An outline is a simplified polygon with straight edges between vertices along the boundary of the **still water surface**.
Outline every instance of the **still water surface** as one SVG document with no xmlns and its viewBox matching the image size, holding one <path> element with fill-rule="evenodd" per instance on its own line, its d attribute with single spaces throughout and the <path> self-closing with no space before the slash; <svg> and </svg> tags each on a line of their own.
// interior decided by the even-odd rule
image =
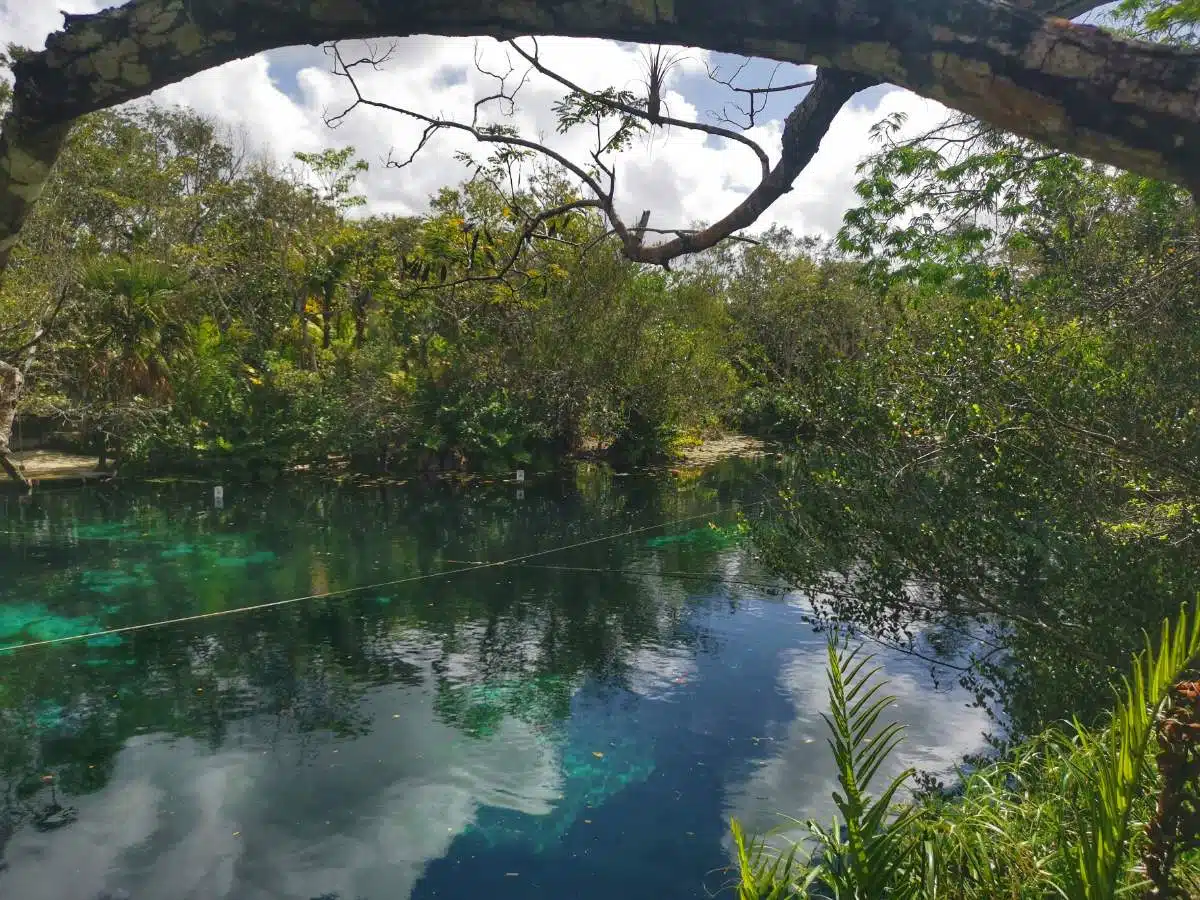
<svg viewBox="0 0 1200 900">
<path fill-rule="evenodd" d="M 824 740 L 824 637 L 805 625 L 805 597 L 774 582 L 727 526 L 770 492 L 770 472 L 760 464 L 731 461 L 692 479 L 615 477 L 596 471 L 517 486 L 349 488 L 300 483 L 267 491 L 228 487 L 220 509 L 206 486 L 184 485 L 0 498 L 0 647 L 17 645 L 339 591 L 349 593 L 157 627 L 0 653 L 0 897 L 24 900 L 267 900 L 398 900 L 439 897 L 702 898 L 728 880 L 727 820 L 735 815 L 757 831 L 780 825 L 782 815 L 828 817 L 833 774 Z M 896 764 L 943 770 L 977 747 L 987 723 L 962 692 L 934 686 L 922 663 L 882 652 L 909 740 Z M 521 564 L 438 574 L 532 554 Z"/>
</svg>

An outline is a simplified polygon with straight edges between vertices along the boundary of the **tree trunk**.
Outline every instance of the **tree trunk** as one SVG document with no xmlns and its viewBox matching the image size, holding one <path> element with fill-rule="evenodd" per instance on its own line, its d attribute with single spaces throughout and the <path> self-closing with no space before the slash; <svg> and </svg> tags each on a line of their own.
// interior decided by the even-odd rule
<svg viewBox="0 0 1200 900">
<path fill-rule="evenodd" d="M 373 300 L 373 292 L 368 288 L 357 292 L 354 307 L 354 316 L 355 338 L 354 345 L 356 349 L 361 349 L 364 343 L 368 312 Z"/>
<path fill-rule="evenodd" d="M 300 360 L 299 366 L 300 370 L 309 370 L 309 358 L 316 355 L 311 350 L 312 339 L 309 330 L 309 322 L 307 309 L 308 303 L 308 294 L 305 292 L 298 296 L 297 309 L 300 331 L 299 338 Z"/>
<path fill-rule="evenodd" d="M 1018 134 L 1153 178 L 1200 187 L 1200 53 L 1116 37 L 1098 29 L 1043 16 L 1040 11 L 1079 12 L 1086 6 L 1047 0 L 939 0 L 930 3 L 899 0 L 582 0 L 573 4 L 554 0 L 231 0 L 132 0 L 119 7 L 90 15 L 67 15 L 64 29 L 48 37 L 46 50 L 24 56 L 16 63 L 12 105 L 0 133 L 0 271 L 4 268 L 23 224 L 43 188 L 72 121 L 83 114 L 137 98 L 205 69 L 276 47 L 384 35 L 431 34 L 506 37 L 527 33 L 691 45 L 850 72 L 899 85 Z"/>
<path fill-rule="evenodd" d="M 0 453 L 0 466 L 9 477 L 23 486 L 28 487 L 29 483 L 22 473 L 17 467 L 6 450 Z"/>
<path fill-rule="evenodd" d="M 16 415 L 17 408 L 23 388 L 24 379 L 22 373 L 17 367 L 0 360 L 0 450 L 8 452 L 11 434 Z"/>
<path fill-rule="evenodd" d="M 0 360 L 0 465 L 10 478 L 24 485 L 28 484 L 22 473 L 18 470 L 10 456 L 10 439 L 18 405 L 21 396 L 24 380 L 21 372 L 17 367 Z"/>
<path fill-rule="evenodd" d="M 330 278 L 323 286 L 322 297 L 322 349 L 327 350 L 331 347 L 331 339 L 333 308 L 333 296 L 336 289 L 336 282 Z"/>
</svg>

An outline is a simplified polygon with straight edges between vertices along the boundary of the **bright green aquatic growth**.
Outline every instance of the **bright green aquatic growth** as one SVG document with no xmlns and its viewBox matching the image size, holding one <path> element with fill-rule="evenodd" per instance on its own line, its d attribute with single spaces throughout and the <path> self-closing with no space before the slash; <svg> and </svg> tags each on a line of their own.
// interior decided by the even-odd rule
<svg viewBox="0 0 1200 900">
<path fill-rule="evenodd" d="M 566 717 L 572 688 L 571 681 L 555 674 L 519 679 L 505 679 L 464 686 L 444 686 L 439 689 L 437 707 L 439 714 L 448 721 L 452 721 L 473 737 L 481 738 L 493 735 L 506 715 L 542 728 L 548 727 Z"/>
<path fill-rule="evenodd" d="M 538 675 L 442 689 L 437 702 L 439 715 L 478 740 L 492 737 L 508 715 L 533 726 L 551 748 L 563 744 L 561 764 L 564 781 L 562 796 L 550 814 L 515 822 L 510 811 L 483 811 L 472 829 L 491 844 L 515 841 L 530 842 L 540 851 L 552 845 L 581 818 L 630 785 L 646 781 L 655 770 L 653 746 L 624 734 L 563 734 L 560 724 L 569 720 L 574 680 L 557 675 Z"/>
<path fill-rule="evenodd" d="M 66 712 L 65 708 L 58 703 L 47 702 L 39 705 L 34 718 L 38 730 L 48 730 L 57 727 L 62 721 Z"/>
<path fill-rule="evenodd" d="M 744 538 L 744 530 L 740 526 L 722 527 L 710 523 L 705 527 L 697 528 L 680 534 L 668 535 L 651 538 L 645 543 L 649 547 L 658 548 L 675 544 L 706 550 L 726 549 L 740 545 Z"/>
<path fill-rule="evenodd" d="M 143 532 L 125 523 L 115 522 L 87 525 L 77 525 L 74 530 L 76 539 L 81 540 L 139 541 L 145 537 Z"/>
<path fill-rule="evenodd" d="M 104 594 L 111 594 L 127 588 L 138 587 L 152 587 L 155 583 L 144 564 L 135 564 L 130 571 L 112 570 L 105 569 L 97 570 L 88 570 L 83 573 L 81 579 L 83 587 L 88 590 Z"/>
<path fill-rule="evenodd" d="M 123 638 L 118 634 L 106 634 L 86 639 L 86 646 L 94 648 L 106 648 L 119 646 L 124 642 Z M 94 657 L 90 657 L 85 661 L 91 665 L 101 665 L 107 663 L 109 660 L 99 659 Z"/>
<path fill-rule="evenodd" d="M 103 630 L 104 626 L 99 619 L 89 616 L 72 617 L 59 615 L 40 604 L 0 605 L 0 651 L 32 641 L 50 641 L 79 636 Z M 118 635 L 106 635 L 88 640 L 91 646 L 114 646 L 122 642 Z"/>
<path fill-rule="evenodd" d="M 610 740 L 590 739 L 584 735 L 573 735 L 570 742 L 562 751 L 562 769 L 564 780 L 562 795 L 548 815 L 532 817 L 503 810 L 483 809 L 470 831 L 481 836 L 491 845 L 518 842 L 531 846 L 534 852 L 542 852 L 558 844 L 565 833 L 626 788 L 647 781 L 656 770 L 653 746 L 627 737 Z M 594 746 L 604 746 L 604 751 L 595 750 Z"/>
<path fill-rule="evenodd" d="M 626 738 L 619 741 L 607 743 L 604 751 L 596 751 L 576 746 L 569 747 L 563 754 L 563 769 L 568 781 L 567 798 L 575 813 L 584 808 L 600 806 L 609 798 L 631 784 L 645 781 L 656 769 L 652 748 L 640 745 L 632 739 Z"/>
<path fill-rule="evenodd" d="M 220 567 L 227 568 L 237 568 L 274 561 L 277 557 L 274 552 L 262 550 L 243 556 L 224 556 L 217 558 L 215 564 Z"/>
<path fill-rule="evenodd" d="M 22 605 L 8 605 L 0 606 L 0 640 L 21 635 L 31 623 L 39 620 L 50 614 L 45 607 L 38 604 L 24 604 Z"/>
<path fill-rule="evenodd" d="M 27 633 L 35 640 L 42 641 L 59 640 L 65 638 L 74 637 L 102 630 L 103 626 L 97 619 L 90 617 L 66 617 L 51 615 L 31 623 L 27 629 Z"/>
</svg>

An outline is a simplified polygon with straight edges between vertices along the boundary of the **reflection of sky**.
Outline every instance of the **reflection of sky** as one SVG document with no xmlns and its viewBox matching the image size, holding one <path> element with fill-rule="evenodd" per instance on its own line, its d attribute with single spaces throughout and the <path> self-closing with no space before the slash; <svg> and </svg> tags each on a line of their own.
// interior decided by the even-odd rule
<svg viewBox="0 0 1200 900">
<path fill-rule="evenodd" d="M 421 671 L 420 686 L 392 685 L 370 691 L 354 718 L 371 722 L 368 734 L 348 739 L 290 732 L 275 717 L 259 716 L 232 725 L 222 747 L 214 751 L 192 741 L 143 736 L 127 742 L 108 786 L 94 795 L 70 799 L 81 811 L 78 823 L 51 834 L 20 830 L 6 850 L 11 870 L 0 875 L 4 895 L 30 900 L 94 900 L 100 890 L 126 891 L 136 900 L 305 900 L 335 893 L 341 900 L 486 896 L 498 900 L 533 896 L 699 898 L 722 882 L 728 861 L 727 819 L 734 814 L 755 830 L 776 826 L 779 814 L 828 817 L 832 770 L 819 713 L 825 707 L 824 638 L 808 630 L 796 603 L 697 595 L 657 642 L 633 648 L 613 680 L 589 679 L 570 687 L 570 717 L 554 724 L 505 716 L 482 738 L 468 738 L 435 707 L 433 635 L 414 630 L 397 639 L 395 650 Z M 909 724 L 909 740 L 896 764 L 943 770 L 976 745 L 985 721 L 956 694 L 931 694 L 920 666 L 888 657 L 897 718 Z M 477 677 L 464 652 L 443 675 Z M 681 586 L 671 585 L 658 600 L 672 602 Z"/>
<path fill-rule="evenodd" d="M 836 786 L 836 769 L 826 741 L 829 731 L 821 715 L 829 711 L 826 670 L 827 651 L 823 641 L 787 652 L 778 676 L 778 690 L 792 702 L 794 714 L 772 755 L 743 783 L 729 785 L 726 803 L 728 816 L 738 817 L 751 832 L 763 833 L 776 828 L 788 832 L 786 817 L 798 820 L 815 819 L 828 826 L 835 809 L 831 795 Z M 867 643 L 863 652 L 877 651 L 875 661 L 887 683 L 885 691 L 896 699 L 884 717 L 905 724 L 905 741 L 882 767 L 873 786 L 876 794 L 895 776 L 908 767 L 941 774 L 952 769 L 965 755 L 982 749 L 982 736 L 991 723 L 985 711 L 972 705 L 972 697 L 960 688 L 933 691 L 926 664 L 884 651 Z"/>
<path fill-rule="evenodd" d="M 507 717 L 488 740 L 468 739 L 435 717 L 431 690 L 392 687 L 371 694 L 362 710 L 375 729 L 363 739 L 269 743 L 274 720 L 259 718 L 231 735 L 222 750 L 210 754 L 190 740 L 168 741 L 150 737 L 132 740 L 119 755 L 113 779 L 99 794 L 71 800 L 81 811 L 77 824 L 47 835 L 27 829 L 16 834 L 5 855 L 11 869 L 0 876 L 4 895 L 29 900 L 92 900 L 101 889 L 126 890 L 134 898 L 238 898 L 310 898 L 333 892 L 344 898 L 406 898 L 427 861 L 444 854 L 453 836 L 470 824 L 481 806 L 514 809 L 535 817 L 549 812 L 562 790 L 557 748 L 531 727 Z"/>
</svg>

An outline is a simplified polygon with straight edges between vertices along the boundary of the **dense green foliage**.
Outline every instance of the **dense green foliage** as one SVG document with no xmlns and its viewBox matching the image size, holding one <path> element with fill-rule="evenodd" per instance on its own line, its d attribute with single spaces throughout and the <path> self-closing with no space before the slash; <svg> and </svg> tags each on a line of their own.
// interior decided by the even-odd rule
<svg viewBox="0 0 1200 900">
<path fill-rule="evenodd" d="M 1152 718 L 1170 686 L 1137 668 L 1162 663 L 1173 678 L 1191 658 L 1142 655 L 1114 719 L 1108 686 L 1127 676 L 1144 634 L 1200 592 L 1200 216 L 1189 193 L 1083 161 L 958 117 L 913 139 L 898 118 L 881 122 L 843 229 L 831 246 L 775 228 L 754 244 L 731 243 L 665 272 L 627 262 L 590 209 L 540 216 L 577 199 L 553 170 L 530 171 L 515 197 L 498 186 L 516 160 L 498 156 L 434 198 L 424 217 L 365 216 L 356 181 L 365 167 L 352 148 L 297 156 L 288 170 L 248 157 L 213 124 L 184 111 L 145 108 L 101 113 L 79 123 L 0 293 L 0 358 L 11 357 L 43 330 L 22 412 L 54 419 L 75 443 L 118 458 L 123 471 L 217 471 L 263 480 L 298 466 L 347 465 L 356 469 L 504 469 L 601 451 L 625 465 L 659 459 L 711 428 L 739 429 L 778 439 L 791 453 L 781 502 L 754 523 L 755 546 L 771 567 L 811 594 L 815 616 L 928 657 L 940 673 L 954 672 L 994 714 L 1005 757 L 967 773 L 956 799 L 932 798 L 893 816 L 894 784 L 873 800 L 866 785 L 897 733 L 886 730 L 874 748 L 861 743 L 883 710 L 857 659 L 831 654 L 833 747 L 842 777 L 841 826 L 817 832 L 829 869 L 774 857 L 738 831 L 743 898 L 798 894 L 793 877 L 812 878 L 834 896 L 1108 896 L 1130 881 L 1150 800 L 1143 764 Z M 1132 31 L 1194 44 L 1197 7 L 1127 0 L 1115 14 Z"/>
<path fill-rule="evenodd" d="M 1010 734 L 1028 735 L 1070 714 L 1098 715 L 1107 704 L 1094 687 L 1119 677 L 1141 633 L 1200 590 L 1197 562 L 1200 489 L 1199 247 L 1195 203 L 1181 192 L 1031 147 L 959 121 L 917 141 L 899 141 L 885 127 L 881 152 L 865 166 L 861 206 L 848 217 L 841 244 L 860 258 L 891 317 L 858 344 L 858 358 L 832 368 L 811 405 L 821 426 L 799 455 L 781 515 L 759 530 L 763 552 L 795 581 L 817 589 L 821 613 L 967 667 L 963 677 L 999 712 Z"/>
<path fill-rule="evenodd" d="M 1149 761 L 1174 751 L 1159 738 L 1171 709 L 1172 687 L 1200 653 L 1200 605 L 1164 623 L 1156 646 L 1148 646 L 1133 660 L 1132 675 L 1118 696 L 1112 720 L 1096 731 L 1076 722 L 1066 734 L 1054 730 L 1010 753 L 1004 760 L 964 774 L 957 796 L 934 795 L 897 805 L 894 801 L 912 774 L 897 775 L 876 797 L 867 791 L 881 763 L 900 743 L 900 725 L 879 721 L 893 698 L 879 693 L 884 686 L 857 651 L 846 652 L 829 642 L 830 745 L 836 758 L 840 792 L 835 794 L 840 819 L 830 830 L 811 823 L 818 851 L 807 865 L 798 864 L 794 845 L 781 857 L 766 850 L 764 842 L 747 842 L 735 823 L 734 832 L 742 872 L 740 898 L 821 896 L 839 898 L 919 897 L 923 898 L 1066 897 L 1075 900 L 1102 900 L 1141 891 L 1153 898 L 1193 896 L 1200 883 L 1200 860 L 1185 833 L 1185 851 L 1166 872 L 1141 865 L 1150 845 L 1148 823 L 1161 813 L 1166 789 Z"/>
<path fill-rule="evenodd" d="M 550 220 L 545 239 L 517 247 L 530 215 L 568 199 L 552 173 L 534 174 L 515 204 L 483 176 L 439 193 L 428 216 L 416 219 L 361 216 L 355 178 L 367 167 L 350 149 L 299 155 L 289 171 L 247 158 L 211 124 L 183 110 L 152 109 L 99 113 L 78 125 L 6 281 L 0 336 L 15 346 L 41 324 L 47 326 L 23 409 L 56 417 L 85 444 L 103 439 L 128 467 L 180 470 L 204 465 L 264 478 L 295 464 L 349 458 L 358 469 L 410 464 L 422 468 L 504 467 L 596 447 L 632 463 L 663 454 L 681 437 L 717 423 L 736 383 L 725 345 L 729 314 L 715 296 L 690 279 L 636 267 L 621 259 L 596 218 L 577 211 Z"/>
</svg>

